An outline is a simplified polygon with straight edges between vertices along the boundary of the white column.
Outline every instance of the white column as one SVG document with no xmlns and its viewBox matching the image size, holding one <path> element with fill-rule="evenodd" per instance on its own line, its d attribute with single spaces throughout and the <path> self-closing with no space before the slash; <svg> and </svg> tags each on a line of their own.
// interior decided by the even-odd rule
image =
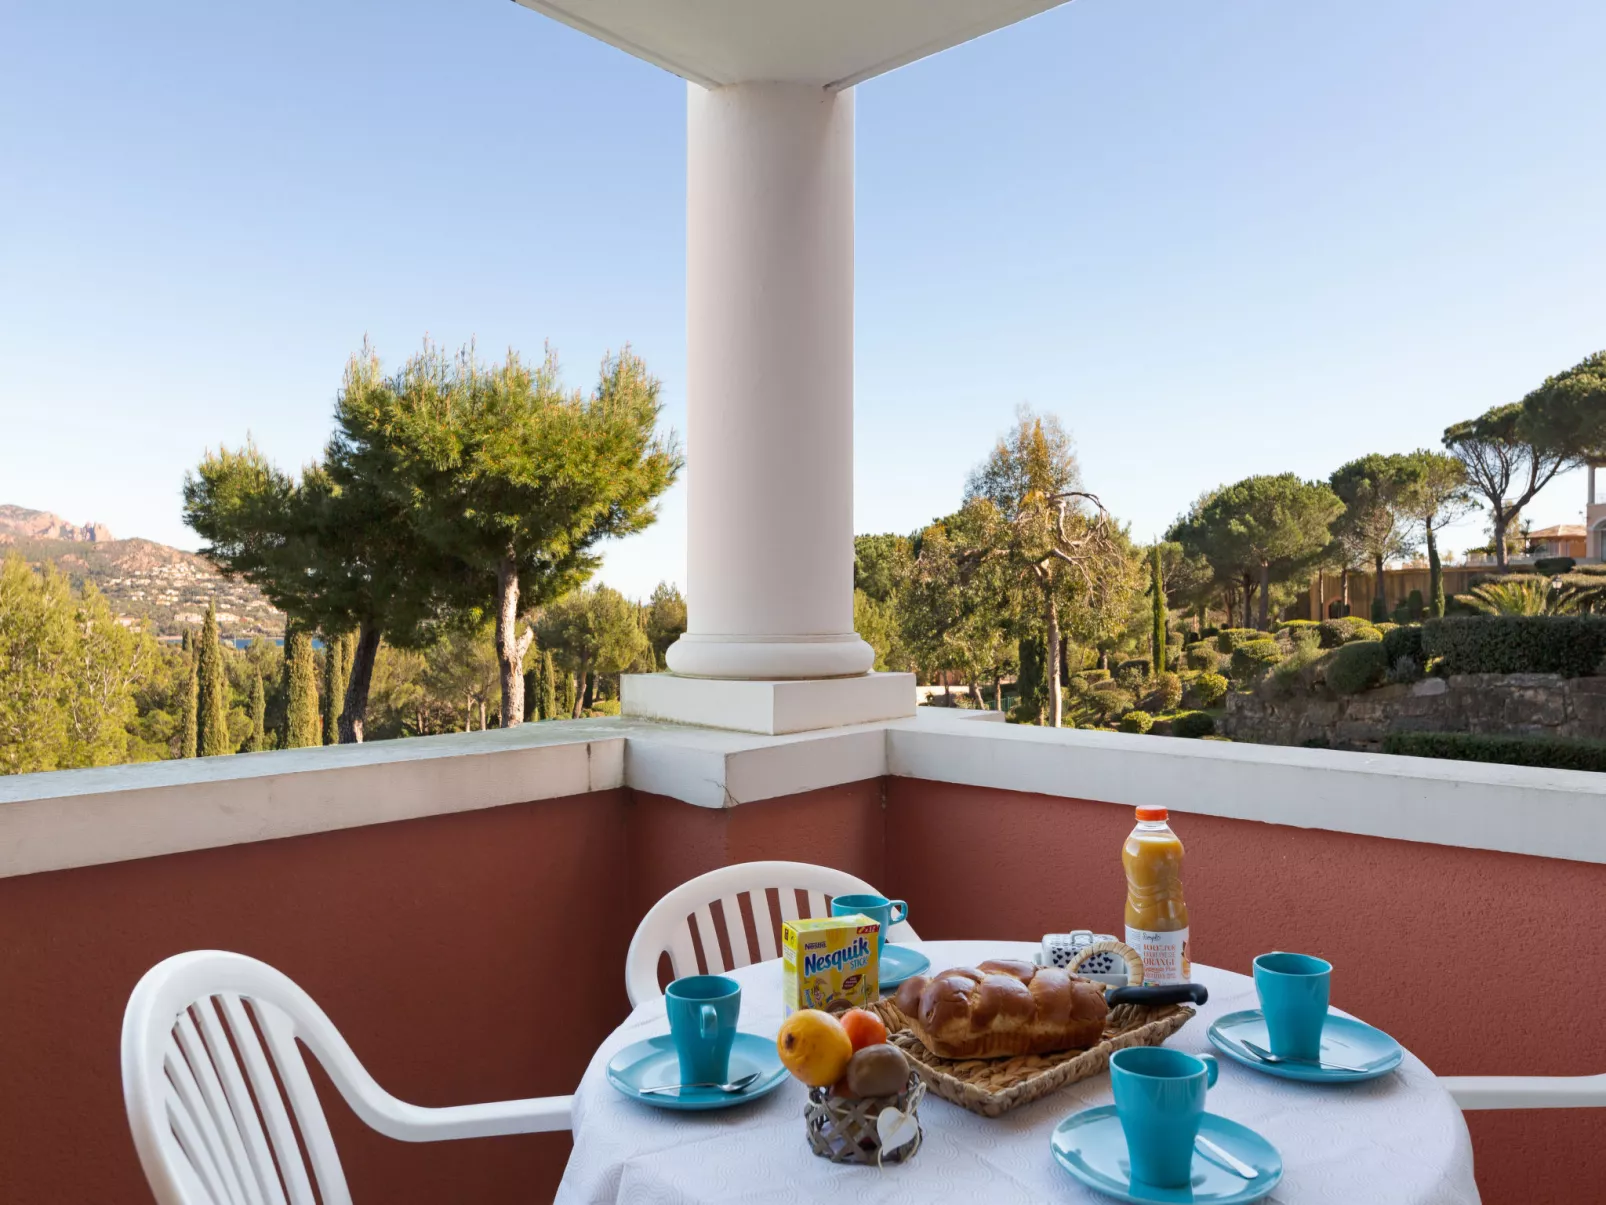
<svg viewBox="0 0 1606 1205">
<path fill-rule="evenodd" d="M 861 675 L 872 669 L 874 653 L 853 631 L 853 94 L 804 85 L 751 83 L 710 90 L 688 84 L 687 286 L 688 632 L 667 651 L 669 666 L 676 674 L 726 679 L 797 679 Z"/>
</svg>

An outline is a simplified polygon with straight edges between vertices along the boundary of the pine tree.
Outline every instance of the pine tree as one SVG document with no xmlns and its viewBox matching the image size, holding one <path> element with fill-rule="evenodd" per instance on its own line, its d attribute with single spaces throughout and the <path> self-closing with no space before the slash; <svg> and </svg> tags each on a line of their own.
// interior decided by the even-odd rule
<svg viewBox="0 0 1606 1205">
<path fill-rule="evenodd" d="M 1152 621 L 1153 671 L 1156 676 L 1166 671 L 1166 646 L 1167 612 L 1164 589 L 1161 549 L 1157 542 L 1152 551 Z"/>
<path fill-rule="evenodd" d="M 319 710 L 316 681 L 316 668 L 310 632 L 292 622 L 287 624 L 285 667 L 287 697 L 285 738 L 280 747 L 297 748 L 318 745 L 320 741 L 319 726 Z"/>
<path fill-rule="evenodd" d="M 215 756 L 233 752 L 228 725 L 228 682 L 220 642 L 214 601 L 210 601 L 197 647 L 198 709 L 197 742 L 200 756 Z"/>
<path fill-rule="evenodd" d="M 248 752 L 263 751 L 267 748 L 265 726 L 266 702 L 264 685 L 260 669 L 254 673 L 251 693 L 248 705 L 248 713 L 252 726 L 243 751 Z"/>
<path fill-rule="evenodd" d="M 561 714 L 559 710 L 560 704 L 558 692 L 557 672 L 554 664 L 552 651 L 543 649 L 540 660 L 541 672 L 541 687 L 539 697 L 540 714 L 542 719 L 555 718 Z"/>
<path fill-rule="evenodd" d="M 184 638 L 191 646 L 188 660 L 189 666 L 184 703 L 180 756 L 184 758 L 197 757 L 198 743 L 199 683 L 197 662 L 190 634 L 187 630 Z"/>
</svg>

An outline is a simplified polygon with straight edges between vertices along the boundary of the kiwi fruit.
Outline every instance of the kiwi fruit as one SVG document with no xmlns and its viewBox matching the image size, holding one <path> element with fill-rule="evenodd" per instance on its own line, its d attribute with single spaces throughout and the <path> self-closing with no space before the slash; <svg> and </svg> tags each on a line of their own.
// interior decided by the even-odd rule
<svg viewBox="0 0 1606 1205">
<path fill-rule="evenodd" d="M 907 1058 L 901 1050 L 891 1044 L 883 1043 L 865 1047 L 854 1053 L 849 1061 L 845 1077 L 848 1089 L 856 1097 L 878 1097 L 895 1095 L 903 1090 L 907 1083 L 910 1070 Z"/>
</svg>

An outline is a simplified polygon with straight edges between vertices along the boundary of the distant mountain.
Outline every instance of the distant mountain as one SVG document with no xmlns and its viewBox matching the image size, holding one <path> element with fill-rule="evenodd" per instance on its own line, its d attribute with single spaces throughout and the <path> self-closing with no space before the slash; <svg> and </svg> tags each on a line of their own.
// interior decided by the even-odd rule
<svg viewBox="0 0 1606 1205">
<path fill-rule="evenodd" d="M 115 538 L 104 524 L 90 522 L 78 527 L 50 512 L 40 511 L 12 505 L 0 505 L 0 543 L 8 543 L 7 534 L 13 538 L 52 539 L 73 542 L 111 542 Z"/>
<path fill-rule="evenodd" d="M 253 585 L 224 577 L 201 556 L 145 539 L 112 539 L 105 526 L 92 523 L 77 527 L 52 514 L 11 505 L 0 505 L 0 556 L 15 551 L 34 566 L 52 563 L 78 587 L 88 581 L 101 591 L 121 617 L 148 620 L 157 636 L 178 637 L 185 628 L 199 628 L 209 600 L 215 599 L 221 634 L 226 638 L 283 637 L 285 619 Z"/>
</svg>

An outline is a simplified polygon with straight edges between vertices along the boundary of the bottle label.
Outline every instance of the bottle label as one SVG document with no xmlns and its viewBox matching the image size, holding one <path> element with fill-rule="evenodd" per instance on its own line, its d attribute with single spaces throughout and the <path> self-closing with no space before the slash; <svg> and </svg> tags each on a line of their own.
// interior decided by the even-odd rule
<svg viewBox="0 0 1606 1205">
<path fill-rule="evenodd" d="M 1191 982 L 1191 972 L 1188 928 L 1169 932 L 1158 932 L 1136 929 L 1127 925 L 1125 942 L 1138 952 L 1144 963 L 1146 985 L 1167 985 Z"/>
</svg>

